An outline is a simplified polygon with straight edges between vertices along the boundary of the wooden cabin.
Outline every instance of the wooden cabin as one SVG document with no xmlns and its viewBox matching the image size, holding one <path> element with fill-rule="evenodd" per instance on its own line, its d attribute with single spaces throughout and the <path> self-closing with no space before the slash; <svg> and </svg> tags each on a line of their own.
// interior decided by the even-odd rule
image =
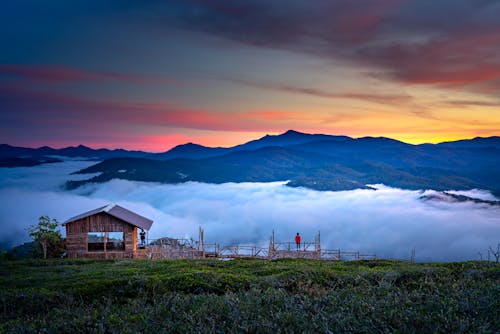
<svg viewBox="0 0 500 334">
<path fill-rule="evenodd" d="M 112 204 L 83 213 L 69 219 L 62 224 L 66 229 L 66 238 L 67 256 L 71 258 L 145 258 L 145 250 L 139 248 L 139 239 L 138 235 L 139 231 L 144 232 L 149 231 L 152 225 L 153 221 L 126 209 L 120 206 Z"/>
</svg>

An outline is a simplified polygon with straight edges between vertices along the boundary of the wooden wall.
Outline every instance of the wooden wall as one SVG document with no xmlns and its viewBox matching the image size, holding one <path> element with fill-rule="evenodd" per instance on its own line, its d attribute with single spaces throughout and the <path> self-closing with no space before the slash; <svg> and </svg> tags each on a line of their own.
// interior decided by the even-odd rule
<svg viewBox="0 0 500 334">
<path fill-rule="evenodd" d="M 137 248 L 137 227 L 103 212 L 66 224 L 66 244 L 68 256 L 72 258 L 80 257 L 103 258 L 122 258 L 133 257 L 134 252 Z M 125 251 L 99 252 L 87 252 L 87 236 L 88 232 L 124 232 Z"/>
</svg>

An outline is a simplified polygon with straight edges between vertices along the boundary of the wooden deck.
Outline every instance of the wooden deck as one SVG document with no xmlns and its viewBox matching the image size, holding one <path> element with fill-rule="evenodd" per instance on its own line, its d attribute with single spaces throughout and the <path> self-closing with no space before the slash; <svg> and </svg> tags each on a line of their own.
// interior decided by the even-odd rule
<svg viewBox="0 0 500 334">
<path fill-rule="evenodd" d="M 299 250 L 294 242 L 275 242 L 273 232 L 268 246 L 242 245 L 222 246 L 218 244 L 210 244 L 204 242 L 204 234 L 202 229 L 200 229 L 200 238 L 197 242 L 181 239 L 171 239 L 167 244 L 163 243 L 164 238 L 150 241 L 145 249 L 139 249 L 134 252 L 134 258 L 151 259 L 201 259 L 205 258 L 220 259 L 254 258 L 270 260 L 284 258 L 296 258 L 316 260 L 351 260 L 376 259 L 376 254 L 363 254 L 356 252 L 343 251 L 339 249 L 335 250 L 325 250 L 321 248 L 320 237 L 319 232 L 314 242 L 309 242 L 301 243 Z"/>
</svg>

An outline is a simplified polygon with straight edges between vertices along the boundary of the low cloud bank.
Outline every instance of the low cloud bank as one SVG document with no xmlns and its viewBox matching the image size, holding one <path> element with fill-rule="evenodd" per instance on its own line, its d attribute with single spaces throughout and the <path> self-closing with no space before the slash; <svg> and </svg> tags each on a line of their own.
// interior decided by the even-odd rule
<svg viewBox="0 0 500 334">
<path fill-rule="evenodd" d="M 497 198 L 492 194 L 488 191 L 477 189 L 470 189 L 472 190 L 464 191 L 459 191 L 453 190 L 447 191 L 447 193 L 466 196 L 472 198 L 478 199 L 486 201 L 498 201 L 499 199 Z"/>
<path fill-rule="evenodd" d="M 69 192 L 62 189 L 63 182 L 77 177 L 69 173 L 92 163 L 74 161 L 28 168 L 0 169 L 0 175 L 0 244 L 11 246 L 28 240 L 26 227 L 37 222 L 39 216 L 48 215 L 62 222 L 75 215 L 109 203 L 117 203 L 155 221 L 149 235 L 150 239 L 166 236 L 178 238 L 189 237 L 196 239 L 199 224 L 205 228 L 206 241 L 224 244 L 251 244 L 266 245 L 274 228 L 277 241 L 291 241 L 296 232 L 301 232 L 305 241 L 312 241 L 320 230 L 323 249 L 338 249 L 376 254 L 380 257 L 406 259 L 410 256 L 412 247 L 416 249 L 417 261 L 446 261 L 478 259 L 488 246 L 500 243 L 500 207 L 470 202 L 423 201 L 419 197 L 438 193 L 434 191 L 410 191 L 376 185 L 378 190 L 362 190 L 331 192 L 320 192 L 306 189 L 286 187 L 283 182 L 263 183 L 230 183 L 219 185 L 196 183 L 169 185 L 113 180 L 103 184 L 92 184 Z M 491 194 L 482 190 L 454 192 L 470 197 L 495 200 Z"/>
</svg>

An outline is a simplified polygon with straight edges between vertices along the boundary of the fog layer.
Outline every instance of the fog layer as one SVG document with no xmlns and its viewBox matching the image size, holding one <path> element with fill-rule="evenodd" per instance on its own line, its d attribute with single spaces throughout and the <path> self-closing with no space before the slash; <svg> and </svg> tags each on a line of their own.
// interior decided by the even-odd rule
<svg viewBox="0 0 500 334">
<path fill-rule="evenodd" d="M 434 191 L 409 191 L 377 185 L 378 190 L 360 190 L 333 192 L 322 192 L 299 188 L 285 187 L 284 182 L 262 183 L 230 183 L 219 185 L 196 183 L 168 185 L 115 180 L 102 184 L 91 184 L 72 191 L 64 191 L 62 186 L 66 180 L 78 178 L 70 173 L 92 163 L 72 161 L 26 168 L 0 169 L 0 245 L 7 247 L 29 240 L 26 229 L 31 224 L 36 223 L 40 215 L 47 215 L 62 222 L 73 216 L 109 203 L 116 203 L 155 221 L 148 237 L 155 238 L 166 236 L 177 238 L 190 237 L 197 238 L 198 225 L 204 227 L 207 242 L 216 242 L 222 244 L 253 244 L 266 245 L 273 228 L 278 241 L 291 241 L 298 231 L 305 241 L 312 241 L 319 230 L 323 248 L 375 253 L 378 257 L 408 259 L 412 248 L 416 249 L 417 260 L 445 261 L 478 259 L 488 246 L 500 243 L 500 207 L 480 203 L 421 200 L 421 195 L 433 195 Z M 495 199 L 490 193 L 481 190 L 455 192 L 475 198 Z"/>
</svg>

